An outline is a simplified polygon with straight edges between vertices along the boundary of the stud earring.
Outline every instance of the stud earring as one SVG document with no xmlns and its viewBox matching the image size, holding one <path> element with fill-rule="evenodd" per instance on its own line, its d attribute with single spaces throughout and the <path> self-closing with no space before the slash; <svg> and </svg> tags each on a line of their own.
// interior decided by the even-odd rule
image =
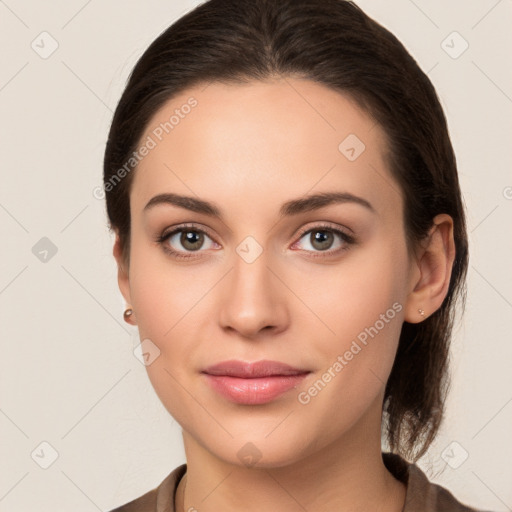
<svg viewBox="0 0 512 512">
<path fill-rule="evenodd" d="M 133 310 L 130 308 L 129 308 L 124 311 L 124 319 L 127 323 L 131 323 L 130 321 L 133 314 Z"/>
<path fill-rule="evenodd" d="M 418 309 L 419 314 L 423 317 L 425 316 L 425 311 L 422 309 Z"/>
</svg>

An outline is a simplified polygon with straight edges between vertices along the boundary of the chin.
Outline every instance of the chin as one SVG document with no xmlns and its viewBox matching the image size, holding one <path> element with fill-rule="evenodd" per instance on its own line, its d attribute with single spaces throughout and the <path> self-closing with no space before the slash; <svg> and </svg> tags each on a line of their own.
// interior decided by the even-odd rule
<svg viewBox="0 0 512 512">
<path fill-rule="evenodd" d="M 306 442 L 302 440 L 299 432 L 291 432 L 289 428 L 277 432 L 283 425 L 276 427 L 276 421 L 271 429 L 265 427 L 255 431 L 246 424 L 240 426 L 240 433 L 237 433 L 235 428 L 226 427 L 233 437 L 226 434 L 214 439 L 210 436 L 201 436 L 199 443 L 217 458 L 229 464 L 250 469 L 275 468 L 288 466 L 295 463 L 307 455 L 304 450 L 309 448 Z M 272 432 L 275 427 L 276 432 Z"/>
</svg>

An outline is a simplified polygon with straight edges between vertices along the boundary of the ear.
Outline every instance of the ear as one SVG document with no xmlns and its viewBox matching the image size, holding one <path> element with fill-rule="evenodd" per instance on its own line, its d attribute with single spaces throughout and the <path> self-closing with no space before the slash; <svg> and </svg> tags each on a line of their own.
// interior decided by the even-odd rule
<svg viewBox="0 0 512 512">
<path fill-rule="evenodd" d="M 410 323 L 416 323 L 420 322 L 433 313 L 442 305 L 448 291 L 455 255 L 455 245 L 453 235 L 453 219 L 448 214 L 439 214 L 433 220 L 434 225 L 421 248 L 417 251 L 409 283 L 410 292 L 406 303 L 404 320 Z M 420 309 L 426 312 L 424 316 L 419 313 Z"/>
<path fill-rule="evenodd" d="M 127 304 L 130 305 L 131 303 L 131 299 L 128 268 L 122 253 L 121 243 L 118 231 L 116 231 L 116 236 L 114 245 L 113 250 L 113 254 L 116 260 L 118 268 L 118 285 L 121 292 Z"/>
</svg>

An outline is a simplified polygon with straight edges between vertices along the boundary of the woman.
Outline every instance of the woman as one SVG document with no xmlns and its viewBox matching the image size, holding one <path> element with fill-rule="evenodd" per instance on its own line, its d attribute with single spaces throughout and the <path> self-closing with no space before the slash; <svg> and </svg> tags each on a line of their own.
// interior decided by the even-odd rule
<svg viewBox="0 0 512 512">
<path fill-rule="evenodd" d="M 443 112 L 431 83 L 397 39 L 350 2 L 332 0 L 208 0 L 177 21 L 152 43 L 134 68 L 114 115 L 105 153 L 104 176 L 109 223 L 116 235 L 114 248 L 120 289 L 127 303 L 124 319 L 139 328 L 142 356 L 152 384 L 164 406 L 182 427 L 187 463 L 175 468 L 158 487 L 116 511 L 267 511 L 378 510 L 382 512 L 472 511 L 445 489 L 430 482 L 414 463 L 428 449 L 440 427 L 448 384 L 448 351 L 457 299 L 464 301 L 468 251 L 465 218 L 455 160 Z M 381 433 L 390 451 L 382 451 Z"/>
</svg>

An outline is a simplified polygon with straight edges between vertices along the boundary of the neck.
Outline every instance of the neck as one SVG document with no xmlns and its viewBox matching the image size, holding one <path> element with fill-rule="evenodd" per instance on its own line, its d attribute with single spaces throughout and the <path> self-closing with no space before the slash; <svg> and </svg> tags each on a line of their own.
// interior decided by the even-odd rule
<svg viewBox="0 0 512 512">
<path fill-rule="evenodd" d="M 382 460 L 380 432 L 381 413 L 380 408 L 374 409 L 340 438 L 305 457 L 297 458 L 292 462 L 278 467 L 247 467 L 225 461 L 203 447 L 187 432 L 183 431 L 183 436 L 187 461 L 187 473 L 181 481 L 176 493 L 176 512 L 195 510 L 210 512 L 221 510 L 228 512 L 243 510 L 249 512 L 276 510 L 283 512 L 324 512 L 335 510 L 342 512 L 355 512 L 371 510 L 382 512 L 401 512 L 404 506 L 406 487 L 388 471 Z M 368 432 L 375 432 L 370 439 Z"/>
</svg>

